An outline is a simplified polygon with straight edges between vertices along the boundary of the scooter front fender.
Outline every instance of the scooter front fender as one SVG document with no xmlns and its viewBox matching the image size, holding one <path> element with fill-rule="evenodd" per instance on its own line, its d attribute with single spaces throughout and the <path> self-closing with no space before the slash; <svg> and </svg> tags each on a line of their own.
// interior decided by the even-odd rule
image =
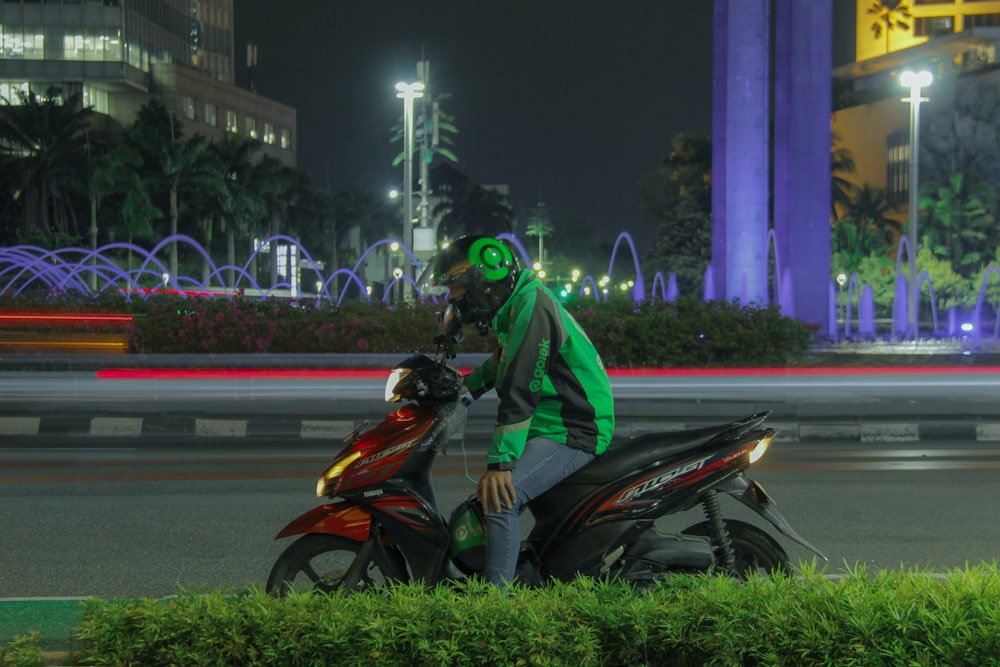
<svg viewBox="0 0 1000 667">
<path fill-rule="evenodd" d="M 352 503 L 343 501 L 316 507 L 295 518 L 278 533 L 275 540 L 299 534 L 314 533 L 340 535 L 359 542 L 365 542 L 370 538 L 372 517 L 369 511 Z"/>
<path fill-rule="evenodd" d="M 776 507 L 773 501 L 760 484 L 740 474 L 732 480 L 731 485 L 725 491 L 756 512 L 766 519 L 782 533 L 797 543 L 818 555 L 826 561 L 830 560 L 824 554 L 798 534 L 791 526 L 787 520 Z"/>
</svg>

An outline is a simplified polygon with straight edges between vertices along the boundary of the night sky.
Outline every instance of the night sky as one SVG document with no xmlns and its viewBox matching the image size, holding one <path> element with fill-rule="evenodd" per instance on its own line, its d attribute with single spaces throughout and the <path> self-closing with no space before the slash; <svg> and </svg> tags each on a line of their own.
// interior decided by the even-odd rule
<svg viewBox="0 0 1000 667">
<path fill-rule="evenodd" d="M 676 134 L 711 135 L 711 68 L 712 0 L 498 0 L 235 0 L 237 83 L 246 87 L 245 43 L 253 40 L 258 46 L 257 92 L 298 109 L 298 166 L 312 174 L 315 182 L 335 189 L 354 184 L 382 192 L 402 185 L 402 166 L 390 167 L 401 146 L 389 143 L 391 125 L 402 115 L 402 101 L 395 97 L 395 82 L 416 80 L 416 61 L 430 60 L 432 88 L 453 95 L 444 105 L 459 129 L 454 148 L 460 161 L 455 166 L 479 184 L 509 184 L 513 209 L 523 221 L 541 194 L 553 215 L 586 214 L 606 226 L 611 241 L 622 229 L 646 238 L 653 229 L 640 213 L 633 188 L 641 175 L 662 163 Z M 849 60 L 853 42 L 853 2 L 836 0 L 835 64 Z"/>
</svg>

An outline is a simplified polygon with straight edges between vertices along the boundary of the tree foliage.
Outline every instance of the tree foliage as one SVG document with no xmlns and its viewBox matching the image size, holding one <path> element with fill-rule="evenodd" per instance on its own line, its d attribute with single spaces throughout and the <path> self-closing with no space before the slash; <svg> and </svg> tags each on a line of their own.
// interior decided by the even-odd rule
<svg viewBox="0 0 1000 667">
<path fill-rule="evenodd" d="M 260 154 L 260 143 L 236 133 L 214 142 L 203 135 L 184 136 L 179 120 L 158 99 L 141 106 L 133 121 L 114 135 L 94 130 L 93 113 L 81 107 L 79 96 L 64 97 L 54 88 L 44 96 L 26 92 L 15 104 L 0 105 L 0 243 L 31 243 L 48 248 L 90 245 L 91 249 L 116 241 L 148 247 L 170 234 L 186 234 L 202 244 L 216 265 L 244 266 L 253 251 L 253 239 L 280 233 L 291 235 L 316 252 L 314 259 L 337 266 L 339 246 L 351 227 L 360 228 L 359 239 L 368 242 L 387 236 L 399 216 L 377 193 L 352 186 L 338 191 L 315 187 L 306 173 Z M 209 262 L 186 245 L 169 248 L 171 275 L 195 275 L 199 269 L 206 280 Z M 278 279 L 273 253 L 265 268 L 271 285 Z M 132 258 L 123 254 L 118 259 L 131 270 Z M 233 284 L 234 270 L 228 270 L 226 283 Z M 250 264 L 251 275 L 256 275 L 256 263 Z"/>
<path fill-rule="evenodd" d="M 439 237 L 452 238 L 465 234 L 482 234 L 494 236 L 512 231 L 513 213 L 506 196 L 497 190 L 486 188 L 471 181 L 467 181 L 444 192 L 444 200 L 434 207 L 433 214 L 440 217 L 438 232 Z"/>
<path fill-rule="evenodd" d="M 873 255 L 885 257 L 882 234 L 875 226 L 869 223 L 858 223 L 848 217 L 837 221 L 834 226 L 832 238 L 833 244 L 833 252 L 831 266 L 833 275 L 843 274 L 848 275 L 857 272 L 863 259 Z"/>
<path fill-rule="evenodd" d="M 902 222 L 892 217 L 895 207 L 890 204 L 885 190 L 881 188 L 876 188 L 867 183 L 861 187 L 854 190 L 853 196 L 845 208 L 845 218 L 852 220 L 857 224 L 863 224 L 879 235 L 883 246 L 887 251 L 895 251 L 899 241 L 899 237 L 903 230 Z"/>
<path fill-rule="evenodd" d="M 657 171 L 646 175 L 639 185 L 641 210 L 658 225 L 653 243 L 644 254 L 643 265 L 651 271 L 661 271 L 665 277 L 672 273 L 676 275 L 679 292 L 683 295 L 693 296 L 699 294 L 704 281 L 705 270 L 711 259 L 711 140 L 707 137 L 693 137 L 681 134 L 673 139 L 671 152 Z"/>
<path fill-rule="evenodd" d="M 957 172 L 950 175 L 946 183 L 937 186 L 930 184 L 921 188 L 920 207 L 929 213 L 921 229 L 934 255 L 949 260 L 955 271 L 966 278 L 973 275 L 991 258 L 1000 238 L 996 223 L 997 192 L 977 174 Z"/>
<path fill-rule="evenodd" d="M 63 99 L 58 88 L 50 88 L 43 97 L 34 92 L 20 93 L 18 104 L 6 104 L 0 117 L 0 144 L 3 148 L 0 164 L 0 173 L 7 198 L 5 217 L 15 225 L 14 238 L 19 242 L 35 242 L 46 246 L 52 239 L 79 236 L 82 232 L 79 212 L 89 200 L 86 168 L 88 163 L 88 142 L 98 139 L 89 124 L 91 112 L 81 106 L 80 94 Z"/>
<path fill-rule="evenodd" d="M 855 172 L 856 166 L 853 156 L 850 150 L 843 146 L 837 147 L 841 137 L 835 133 L 831 133 L 831 140 L 832 144 L 831 151 L 831 173 L 832 177 L 831 210 L 833 220 L 839 219 L 838 207 L 843 210 L 850 206 L 858 188 L 846 177 Z"/>
<path fill-rule="evenodd" d="M 977 174 L 996 190 L 1000 191 L 1000 132 L 1000 90 L 995 86 L 967 79 L 945 80 L 935 83 L 931 102 L 923 105 L 922 130 L 920 140 L 920 182 L 926 184 L 944 185 L 954 173 Z"/>
</svg>

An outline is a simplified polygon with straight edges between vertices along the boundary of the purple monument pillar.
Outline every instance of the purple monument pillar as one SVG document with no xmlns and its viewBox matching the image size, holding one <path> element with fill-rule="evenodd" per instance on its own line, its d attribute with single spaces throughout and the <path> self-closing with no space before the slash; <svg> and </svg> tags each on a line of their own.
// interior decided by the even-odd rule
<svg viewBox="0 0 1000 667">
<path fill-rule="evenodd" d="M 790 274 L 794 292 L 794 313 L 785 313 L 807 322 L 819 325 L 819 331 L 827 331 L 829 316 L 829 296 L 831 249 L 830 226 L 831 196 L 831 140 L 830 133 L 832 70 L 832 0 L 777 0 L 775 22 L 773 212 L 777 255 Z"/>
<path fill-rule="evenodd" d="M 715 0 L 714 12 L 713 67 L 713 118 L 712 193 L 713 233 L 712 266 L 717 281 L 716 292 L 727 300 L 739 299 L 743 302 L 767 304 L 767 258 L 769 159 L 769 12 L 770 0 Z"/>
</svg>

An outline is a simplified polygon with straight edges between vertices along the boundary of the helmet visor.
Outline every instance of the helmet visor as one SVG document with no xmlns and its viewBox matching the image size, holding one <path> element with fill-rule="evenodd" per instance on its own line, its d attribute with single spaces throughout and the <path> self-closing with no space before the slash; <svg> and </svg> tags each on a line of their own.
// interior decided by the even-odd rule
<svg viewBox="0 0 1000 667">
<path fill-rule="evenodd" d="M 443 250 L 430 261 L 418 280 L 418 288 L 423 296 L 445 296 L 471 265 L 468 259 L 467 254 L 454 244 Z"/>
<path fill-rule="evenodd" d="M 437 262 L 429 262 L 420 276 L 417 282 L 418 289 L 422 295 L 426 297 L 431 296 L 442 297 L 446 295 L 450 287 L 443 282 L 439 273 L 436 269 Z"/>
</svg>

